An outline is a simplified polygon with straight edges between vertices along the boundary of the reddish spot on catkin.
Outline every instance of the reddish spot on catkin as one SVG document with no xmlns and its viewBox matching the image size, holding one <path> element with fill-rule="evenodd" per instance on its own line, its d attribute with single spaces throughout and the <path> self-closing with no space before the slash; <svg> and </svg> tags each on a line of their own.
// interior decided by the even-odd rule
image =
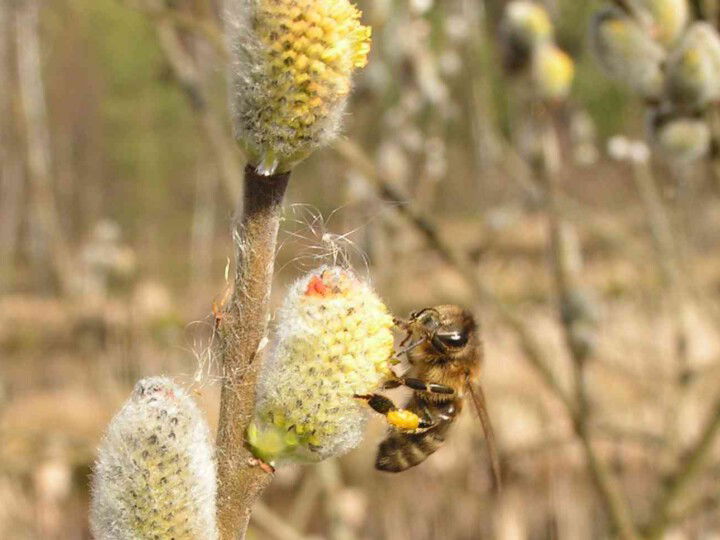
<svg viewBox="0 0 720 540">
<path fill-rule="evenodd" d="M 313 276 L 309 283 L 305 292 L 305 296 L 318 296 L 325 297 L 329 292 L 329 288 L 326 286 L 321 277 L 317 276 Z"/>
</svg>

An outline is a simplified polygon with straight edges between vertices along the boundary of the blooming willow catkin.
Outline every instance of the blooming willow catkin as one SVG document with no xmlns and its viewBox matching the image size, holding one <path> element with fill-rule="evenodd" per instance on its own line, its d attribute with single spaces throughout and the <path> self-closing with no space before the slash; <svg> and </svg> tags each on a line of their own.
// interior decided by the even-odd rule
<svg viewBox="0 0 720 540">
<path fill-rule="evenodd" d="M 167 377 L 146 378 L 137 383 L 131 396 L 111 422 L 100 449 L 93 477 L 90 522 L 93 535 L 99 540 L 176 539 L 195 539 L 212 540 L 218 537 L 215 518 L 216 479 L 213 449 L 207 424 L 191 397 Z"/>
<path fill-rule="evenodd" d="M 553 27 L 549 16 L 544 7 L 534 2 L 523 0 L 515 0 L 506 5 L 501 23 L 500 32 L 503 54 L 503 61 L 505 68 L 512 72 L 524 69 L 528 65 L 534 50 L 539 46 L 553 40 Z"/>
<path fill-rule="evenodd" d="M 649 21 L 651 26 L 649 30 L 653 38 L 660 43 L 666 46 L 672 45 L 682 33 L 688 23 L 690 16 L 690 10 L 687 0 L 638 0 L 638 5 L 648 16 L 645 20 Z"/>
<path fill-rule="evenodd" d="M 227 0 L 228 23 L 233 59 L 232 77 L 233 81 L 232 100 L 236 137 L 246 150 L 251 164 L 257 167 L 258 173 L 267 175 L 286 171 L 313 151 L 333 138 L 339 129 L 353 70 L 366 65 L 370 44 L 371 29 L 360 24 L 360 11 L 346 0 Z"/>
<path fill-rule="evenodd" d="M 656 122 L 653 126 L 652 137 L 662 156 L 672 162 L 681 163 L 688 163 L 700 159 L 708 153 L 711 143 L 711 134 L 710 129 L 706 121 L 696 118 L 684 118 L 680 117 Z"/>
<path fill-rule="evenodd" d="M 696 22 L 688 30 L 680 42 L 676 50 L 672 52 L 668 59 L 667 66 L 667 81 L 666 85 L 668 97 L 677 105 L 689 107 L 701 107 L 720 99 L 720 37 L 715 29 L 710 24 L 703 22 Z"/>
<path fill-rule="evenodd" d="M 248 430 L 248 441 L 256 456 L 271 464 L 289 461 L 311 462 L 342 454 L 355 447 L 360 441 L 367 417 L 367 407 L 353 396 L 376 391 L 382 382 L 392 376 L 390 366 L 393 355 L 393 320 L 386 307 L 369 286 L 346 269 L 338 267 L 323 267 L 308 274 L 292 286 L 277 317 L 277 335 L 273 350 L 260 375 L 255 417 Z"/>
<path fill-rule="evenodd" d="M 549 100 L 560 100 L 567 97 L 571 89 L 575 71 L 573 60 L 553 43 L 546 43 L 539 46 L 533 56 L 532 77 L 534 85 L 540 97 Z"/>
<path fill-rule="evenodd" d="M 662 67 L 666 54 L 662 46 L 654 41 L 637 21 L 615 7 L 606 7 L 598 12 L 592 19 L 591 28 L 591 40 L 595 54 L 600 64 L 609 76 L 624 84 L 642 97 L 651 100 L 658 100 L 662 94 L 664 82 Z"/>
</svg>

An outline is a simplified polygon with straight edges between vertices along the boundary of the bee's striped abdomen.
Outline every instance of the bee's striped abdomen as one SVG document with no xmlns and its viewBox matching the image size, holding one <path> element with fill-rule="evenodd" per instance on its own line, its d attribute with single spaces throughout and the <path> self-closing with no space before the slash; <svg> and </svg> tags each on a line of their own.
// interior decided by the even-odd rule
<svg viewBox="0 0 720 540">
<path fill-rule="evenodd" d="M 446 422 L 427 431 L 420 433 L 409 433 L 395 432 L 391 434 L 380 444 L 375 466 L 379 470 L 390 472 L 400 472 L 417 465 L 422 462 L 442 445 L 445 439 L 445 432 L 448 426 Z"/>
</svg>

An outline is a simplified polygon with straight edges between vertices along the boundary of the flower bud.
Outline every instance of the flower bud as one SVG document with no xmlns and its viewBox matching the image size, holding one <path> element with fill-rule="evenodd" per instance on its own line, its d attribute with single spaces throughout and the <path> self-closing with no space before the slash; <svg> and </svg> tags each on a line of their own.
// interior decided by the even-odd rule
<svg viewBox="0 0 720 540">
<path fill-rule="evenodd" d="M 663 85 L 662 63 L 665 56 L 663 48 L 650 37 L 636 21 L 615 7 L 608 7 L 598 12 L 593 18 L 591 25 L 591 40 L 595 54 L 601 66 L 609 76 L 624 84 L 645 99 L 658 99 L 662 93 Z"/>
<path fill-rule="evenodd" d="M 538 47 L 533 57 L 533 69 L 532 74 L 534 84 L 538 93 L 543 99 L 552 100 L 560 100 L 567 97 L 571 89 L 575 70 L 573 60 L 553 43 L 547 43 Z"/>
<path fill-rule="evenodd" d="M 648 18 L 651 24 L 650 31 L 653 38 L 660 43 L 666 46 L 672 45 L 679 37 L 689 21 L 690 15 L 690 10 L 687 0 L 639 0 L 640 8 L 644 10 L 649 16 Z"/>
<path fill-rule="evenodd" d="M 505 67 L 511 72 L 523 69 L 528 65 L 534 49 L 541 44 L 550 42 L 553 37 L 553 27 L 550 19 L 544 7 L 534 2 L 523 0 L 515 0 L 506 5 L 501 25 L 500 35 Z"/>
<path fill-rule="evenodd" d="M 305 276 L 292 286 L 277 317 L 277 335 L 274 349 L 263 367 L 259 380 L 256 414 L 248 430 L 248 441 L 256 456 L 271 464 L 287 461 L 313 462 L 345 453 L 359 444 L 367 417 L 367 407 L 353 396 L 371 393 L 377 390 L 382 382 L 391 376 L 390 365 L 393 354 L 393 321 L 386 307 L 366 283 L 362 282 L 349 271 L 338 267 L 322 267 Z"/>
<path fill-rule="evenodd" d="M 687 163 L 695 161 L 706 155 L 709 150 L 711 142 L 711 132 L 706 122 L 702 119 L 688 118 L 676 118 L 655 124 L 653 137 L 661 155 L 671 161 L 682 163 Z"/>
<path fill-rule="evenodd" d="M 99 540 L 128 540 L 142 538 L 213 539 L 218 538 L 215 517 L 216 480 L 213 448 L 206 422 L 192 399 L 167 377 L 146 378 L 137 383 L 131 396 L 111 422 L 100 448 L 93 479 L 90 519 L 93 536 Z"/>
<path fill-rule="evenodd" d="M 717 32 L 710 24 L 703 22 L 698 22 L 692 25 L 681 41 L 677 49 L 669 56 L 667 64 L 667 94 L 674 104 L 689 107 L 702 107 L 713 101 L 720 99 L 720 37 Z"/>
<path fill-rule="evenodd" d="M 346 0 L 227 0 L 233 63 L 233 93 L 232 98 L 236 136 L 247 152 L 249 162 L 257 167 L 259 173 L 269 175 L 287 170 L 334 137 L 339 128 L 354 69 L 366 65 L 371 29 L 360 24 L 360 11 Z"/>
</svg>

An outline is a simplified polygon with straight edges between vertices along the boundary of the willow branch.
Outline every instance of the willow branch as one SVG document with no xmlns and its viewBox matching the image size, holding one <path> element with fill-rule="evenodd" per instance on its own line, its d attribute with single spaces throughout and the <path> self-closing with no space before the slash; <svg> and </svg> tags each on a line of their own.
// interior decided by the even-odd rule
<svg viewBox="0 0 720 540">
<path fill-rule="evenodd" d="M 208 147 L 219 167 L 226 193 L 233 200 L 237 200 L 240 194 L 240 181 L 242 174 L 238 157 L 238 151 L 228 134 L 228 130 L 210 108 L 206 90 L 203 84 L 201 75 L 194 59 L 184 48 L 178 29 L 175 25 L 173 20 L 165 18 L 158 18 L 156 26 L 160 47 L 166 58 L 176 81 L 186 97 L 189 105 L 195 115 L 198 126 L 203 133 L 208 144 Z"/>
<path fill-rule="evenodd" d="M 269 302 L 281 208 L 290 173 L 266 177 L 258 175 L 253 167 L 245 168 L 245 184 L 242 214 L 233 231 L 236 269 L 233 292 L 225 307 L 219 322 L 219 336 L 218 351 L 221 362 L 223 379 L 217 440 L 218 466 L 218 522 L 222 539 L 244 538 L 253 504 L 272 479 L 272 475 L 259 466 L 245 445 L 245 433 L 253 413 L 255 401 L 255 386 L 260 365 L 269 315 Z"/>
<path fill-rule="evenodd" d="M 545 187 L 550 238 L 549 247 L 564 339 L 567 349 L 571 356 L 575 387 L 575 405 L 567 411 L 571 418 L 574 430 L 582 445 L 591 479 L 620 538 L 630 540 L 639 538 L 629 506 L 616 480 L 593 446 L 590 430 L 590 409 L 586 383 L 586 362 L 593 349 L 585 333 L 590 331 L 588 321 L 589 314 L 581 312 L 577 306 L 572 306 L 579 296 L 580 288 L 577 277 L 569 263 L 569 246 L 562 232 L 563 222 L 558 209 L 560 153 L 557 133 L 551 117 L 547 111 L 541 117 L 541 154 L 535 166 L 535 173 Z"/>
<path fill-rule="evenodd" d="M 652 516 L 647 527 L 647 536 L 651 539 L 660 538 L 666 528 L 672 520 L 672 514 L 673 506 L 691 483 L 698 477 L 720 431 L 720 398 L 715 403 L 698 439 L 681 460 L 676 470 L 665 479 L 661 492 L 654 506 Z"/>
</svg>

